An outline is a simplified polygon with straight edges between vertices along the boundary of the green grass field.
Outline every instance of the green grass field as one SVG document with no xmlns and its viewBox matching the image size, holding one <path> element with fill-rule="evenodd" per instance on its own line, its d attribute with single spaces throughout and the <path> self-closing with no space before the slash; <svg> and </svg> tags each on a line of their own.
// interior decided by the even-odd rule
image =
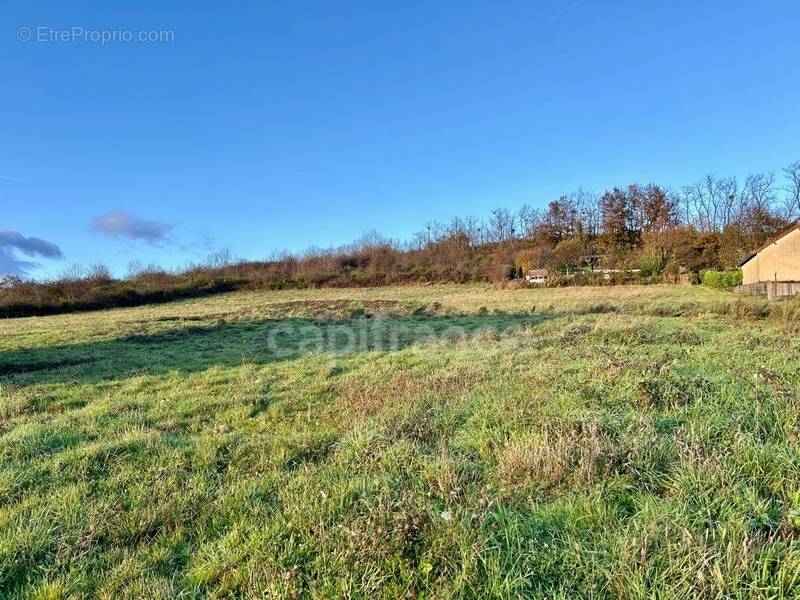
<svg viewBox="0 0 800 600">
<path fill-rule="evenodd" d="M 488 286 L 425 286 L 376 289 L 238 293 L 166 305 L 0 322 L 0 597 L 5 598 L 641 598 L 799 598 L 800 589 L 800 303 L 768 303 L 708 289 L 667 286 L 502 291 Z"/>
</svg>

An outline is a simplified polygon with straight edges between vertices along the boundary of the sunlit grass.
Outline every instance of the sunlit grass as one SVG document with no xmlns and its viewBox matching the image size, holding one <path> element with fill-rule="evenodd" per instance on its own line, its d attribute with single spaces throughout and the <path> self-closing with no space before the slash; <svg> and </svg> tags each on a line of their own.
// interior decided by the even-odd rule
<svg viewBox="0 0 800 600">
<path fill-rule="evenodd" d="M 669 286 L 506 291 L 487 286 L 428 286 L 378 289 L 240 293 L 158 306 L 0 322 L 0 596 L 7 598 L 435 597 L 790 598 L 800 596 L 800 346 L 797 303 L 773 305 L 712 290 Z M 325 345 L 307 343 L 311 334 L 323 336 Z M 341 333 L 357 331 L 355 343 Z"/>
</svg>

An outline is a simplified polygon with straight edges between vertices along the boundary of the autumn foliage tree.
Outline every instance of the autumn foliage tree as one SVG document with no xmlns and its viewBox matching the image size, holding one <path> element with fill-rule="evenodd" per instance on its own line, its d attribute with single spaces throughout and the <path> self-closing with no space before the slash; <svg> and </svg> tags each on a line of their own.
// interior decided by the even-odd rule
<svg viewBox="0 0 800 600">
<path fill-rule="evenodd" d="M 486 220 L 470 217 L 453 218 L 449 223 L 430 222 L 406 243 L 386 238 L 372 230 L 353 243 L 336 248 L 312 248 L 300 254 L 277 254 L 260 261 L 235 260 L 229 252 L 217 252 L 204 262 L 173 271 L 135 263 L 125 277 L 116 280 L 106 268 L 74 269 L 53 280 L 38 282 L 0 276 L 0 316 L 37 314 L 113 306 L 125 306 L 239 289 L 382 285 L 423 282 L 501 281 L 536 267 L 565 273 L 589 267 L 637 272 L 652 281 L 704 270 L 736 267 L 741 259 L 800 216 L 800 160 L 777 173 L 753 173 L 742 180 L 710 174 L 676 191 L 651 183 L 612 187 L 600 195 L 581 189 L 559 197 L 538 208 L 527 204 L 515 212 L 503 207 L 491 211 Z"/>
</svg>

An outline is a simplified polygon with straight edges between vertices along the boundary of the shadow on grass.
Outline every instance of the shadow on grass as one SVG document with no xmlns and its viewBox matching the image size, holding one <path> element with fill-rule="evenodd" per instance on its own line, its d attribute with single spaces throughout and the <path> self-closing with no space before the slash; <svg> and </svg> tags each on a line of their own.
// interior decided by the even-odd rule
<svg viewBox="0 0 800 600">
<path fill-rule="evenodd" d="M 247 363 L 262 365 L 322 352 L 338 355 L 350 355 L 367 352 L 394 352 L 416 345 L 446 340 L 455 341 L 490 332 L 501 334 L 512 330 L 536 325 L 552 317 L 544 314 L 515 314 L 390 316 L 322 321 L 309 318 L 296 318 L 257 320 L 241 320 L 180 327 L 154 333 L 107 340 L 0 352 L 0 379 L 20 386 L 44 383 L 66 383 L 87 384 L 124 378 L 139 374 L 157 375 L 170 372 L 195 373 L 216 366 L 226 367 Z"/>
</svg>

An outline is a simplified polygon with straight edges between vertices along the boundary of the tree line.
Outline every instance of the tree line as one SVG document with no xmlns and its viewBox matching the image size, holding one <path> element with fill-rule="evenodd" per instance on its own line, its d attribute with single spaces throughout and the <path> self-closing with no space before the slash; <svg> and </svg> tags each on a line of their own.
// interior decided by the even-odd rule
<svg viewBox="0 0 800 600">
<path fill-rule="evenodd" d="M 516 210 L 496 208 L 484 219 L 458 216 L 447 223 L 431 222 L 406 241 L 392 240 L 372 231 L 352 243 L 334 249 L 310 248 L 301 254 L 278 253 L 263 261 L 234 260 L 227 250 L 216 253 L 203 262 L 175 270 L 132 264 L 124 277 L 115 279 L 103 265 L 73 269 L 50 281 L 26 281 L 10 277 L 0 280 L 0 316 L 19 316 L 142 304 L 241 289 L 268 289 L 389 285 L 424 282 L 511 281 L 533 268 L 548 268 L 555 286 L 604 282 L 591 274 L 598 268 L 623 273 L 611 282 L 637 281 L 642 282 L 674 281 L 681 276 L 694 276 L 703 269 L 732 269 L 754 249 L 800 218 L 800 160 L 774 173 L 753 173 L 742 180 L 709 174 L 692 184 L 674 190 L 654 183 L 614 187 L 599 194 L 581 189 L 553 200 L 541 209 L 525 205 Z"/>
</svg>

